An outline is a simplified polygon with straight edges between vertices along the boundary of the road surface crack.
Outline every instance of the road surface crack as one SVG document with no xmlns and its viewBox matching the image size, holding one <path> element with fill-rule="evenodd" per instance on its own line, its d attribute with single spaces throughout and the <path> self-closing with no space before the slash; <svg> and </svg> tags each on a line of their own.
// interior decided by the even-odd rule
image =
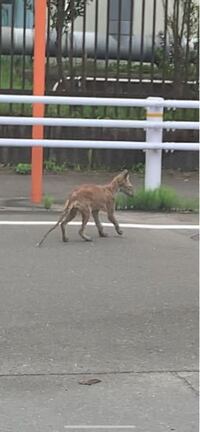
<svg viewBox="0 0 200 432">
<path fill-rule="evenodd" d="M 179 374 L 184 372 L 186 371 L 180 372 L 181 371 L 177 371 L 172 374 L 175 376 L 185 384 L 183 385 L 185 385 L 192 390 L 193 393 L 198 396 L 199 394 L 198 390 L 196 390 L 189 380 L 185 377 Z"/>
</svg>

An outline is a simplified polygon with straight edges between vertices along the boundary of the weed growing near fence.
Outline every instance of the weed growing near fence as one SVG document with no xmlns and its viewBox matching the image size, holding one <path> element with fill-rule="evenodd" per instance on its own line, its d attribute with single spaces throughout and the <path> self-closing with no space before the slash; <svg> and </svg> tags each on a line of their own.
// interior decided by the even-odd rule
<svg viewBox="0 0 200 432">
<path fill-rule="evenodd" d="M 55 160 L 51 159 L 49 160 L 44 161 L 44 168 L 46 172 L 57 174 L 62 173 L 67 169 L 66 164 L 67 163 L 58 164 Z M 27 163 L 18 163 L 15 168 L 16 173 L 25 175 L 26 174 L 30 174 L 31 172 L 31 164 Z"/>
<path fill-rule="evenodd" d="M 136 192 L 134 196 L 129 197 L 119 194 L 116 199 L 116 210 L 130 210 L 153 211 L 197 211 L 199 206 L 198 200 L 192 199 L 183 198 L 179 197 L 173 189 L 166 187 L 161 187 L 154 190 L 146 190 L 142 189 Z"/>
<path fill-rule="evenodd" d="M 43 198 L 43 204 L 45 208 L 45 209 L 49 210 L 53 204 L 54 200 L 52 196 L 48 195 L 45 195 Z"/>
<path fill-rule="evenodd" d="M 44 167 L 47 172 L 56 173 L 54 174 L 63 173 L 66 169 L 66 165 L 65 163 L 59 164 L 53 159 L 48 160 L 44 161 Z"/>
<path fill-rule="evenodd" d="M 144 163 L 140 162 L 138 163 L 134 165 L 133 164 L 132 171 L 132 172 L 136 173 L 142 176 L 144 175 L 145 171 L 145 167 Z"/>
<path fill-rule="evenodd" d="M 18 163 L 15 168 L 16 173 L 23 175 L 26 175 L 31 173 L 31 164 L 25 163 Z"/>
</svg>

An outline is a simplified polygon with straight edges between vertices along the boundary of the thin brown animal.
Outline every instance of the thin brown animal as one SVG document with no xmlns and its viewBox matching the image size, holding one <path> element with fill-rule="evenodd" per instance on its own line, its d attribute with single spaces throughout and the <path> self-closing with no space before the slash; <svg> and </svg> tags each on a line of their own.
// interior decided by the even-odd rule
<svg viewBox="0 0 200 432">
<path fill-rule="evenodd" d="M 100 237 L 107 237 L 107 234 L 104 232 L 103 227 L 99 219 L 99 211 L 103 211 L 107 213 L 109 221 L 113 223 L 116 231 L 119 235 L 123 234 L 114 215 L 115 205 L 115 196 L 118 191 L 124 192 L 126 195 L 133 196 L 133 185 L 130 183 L 128 170 L 125 170 L 115 177 L 109 184 L 103 185 L 98 185 L 86 184 L 81 186 L 73 191 L 66 202 L 62 213 L 56 224 L 51 228 L 48 231 L 37 245 L 40 247 L 50 232 L 53 231 L 59 224 L 61 227 L 62 237 L 63 243 L 68 241 L 65 230 L 65 225 L 74 218 L 79 211 L 82 217 L 82 225 L 79 231 L 80 236 L 86 241 L 91 241 L 92 239 L 85 233 L 85 229 L 91 214 L 93 217 Z"/>
</svg>

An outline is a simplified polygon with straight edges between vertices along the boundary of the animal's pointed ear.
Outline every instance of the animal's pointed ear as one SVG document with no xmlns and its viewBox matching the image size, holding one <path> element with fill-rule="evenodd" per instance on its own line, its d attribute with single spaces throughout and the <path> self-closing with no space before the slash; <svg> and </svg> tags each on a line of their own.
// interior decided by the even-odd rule
<svg viewBox="0 0 200 432">
<path fill-rule="evenodd" d="M 125 171 L 124 169 L 122 173 L 124 178 L 126 178 L 128 175 L 129 174 L 127 169 L 125 169 Z"/>
</svg>

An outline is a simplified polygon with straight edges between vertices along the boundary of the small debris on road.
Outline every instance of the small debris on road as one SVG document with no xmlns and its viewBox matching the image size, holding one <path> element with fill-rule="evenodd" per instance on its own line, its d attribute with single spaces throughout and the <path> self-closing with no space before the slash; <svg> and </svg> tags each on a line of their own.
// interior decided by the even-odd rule
<svg viewBox="0 0 200 432">
<path fill-rule="evenodd" d="M 79 381 L 79 384 L 82 385 L 90 385 L 88 386 L 92 385 L 102 382 L 100 381 L 102 380 L 94 378 L 92 379 L 84 379 Z"/>
</svg>

